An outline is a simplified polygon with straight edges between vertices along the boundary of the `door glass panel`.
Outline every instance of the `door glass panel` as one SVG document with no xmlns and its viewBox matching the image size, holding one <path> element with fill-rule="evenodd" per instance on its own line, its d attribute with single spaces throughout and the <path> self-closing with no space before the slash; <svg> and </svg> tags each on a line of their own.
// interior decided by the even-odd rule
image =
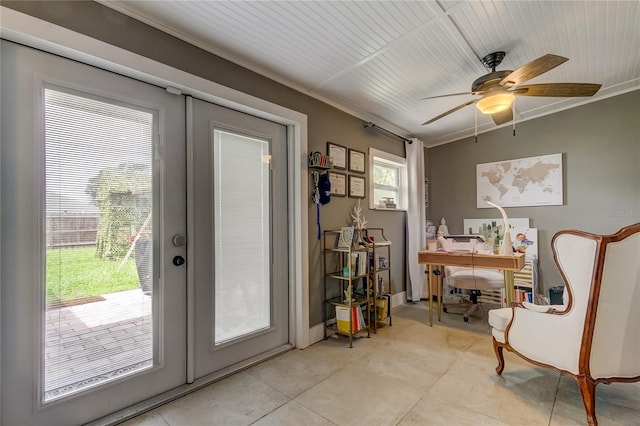
<svg viewBox="0 0 640 426">
<path fill-rule="evenodd" d="M 45 92 L 46 196 L 46 307 L 43 338 L 43 401 L 47 402 L 151 367 L 153 358 L 153 334 L 151 300 L 153 288 L 153 222 L 151 214 L 153 206 L 152 155 L 155 113 L 48 87 Z"/>
<path fill-rule="evenodd" d="M 215 250 L 214 255 L 215 341 L 216 345 L 269 328 L 271 323 L 270 197 L 270 161 L 268 141 L 215 129 L 214 134 L 214 216 Z"/>
</svg>

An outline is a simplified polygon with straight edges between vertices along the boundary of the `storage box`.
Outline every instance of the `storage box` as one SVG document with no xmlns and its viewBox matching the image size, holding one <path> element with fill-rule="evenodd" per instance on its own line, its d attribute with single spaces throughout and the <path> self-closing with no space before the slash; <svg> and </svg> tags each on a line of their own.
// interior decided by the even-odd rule
<svg viewBox="0 0 640 426">
<path fill-rule="evenodd" d="M 388 302 L 387 298 L 381 298 L 383 299 L 378 299 L 376 302 L 376 307 L 377 319 L 379 320 L 383 320 L 387 318 L 388 314 Z"/>
</svg>

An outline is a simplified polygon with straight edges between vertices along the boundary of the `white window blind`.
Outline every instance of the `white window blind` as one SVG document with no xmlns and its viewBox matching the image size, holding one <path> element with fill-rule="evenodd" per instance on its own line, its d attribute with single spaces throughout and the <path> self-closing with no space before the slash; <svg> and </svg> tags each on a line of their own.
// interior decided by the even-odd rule
<svg viewBox="0 0 640 426">
<path fill-rule="evenodd" d="M 152 242 L 152 158 L 154 113 L 76 92 L 50 87 L 45 90 L 46 246 L 46 308 L 43 335 L 44 402 L 52 400 L 152 366 L 152 351 L 151 287 L 153 274 Z M 117 301 L 118 309 L 113 309 L 107 314 L 95 304 L 108 300 Z M 133 239 L 139 233 L 144 234 L 144 251 L 141 238 L 133 251 Z M 148 287 L 147 296 L 143 292 L 143 284 Z"/>
<path fill-rule="evenodd" d="M 214 168 L 215 274 L 215 343 L 220 344 L 268 328 L 271 324 L 270 185 L 270 171 L 269 142 L 217 129 L 214 132 Z"/>
</svg>

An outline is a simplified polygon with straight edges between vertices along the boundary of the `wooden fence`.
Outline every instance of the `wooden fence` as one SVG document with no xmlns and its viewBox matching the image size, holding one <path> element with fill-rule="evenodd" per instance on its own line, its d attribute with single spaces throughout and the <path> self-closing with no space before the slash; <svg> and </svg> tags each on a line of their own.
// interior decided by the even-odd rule
<svg viewBox="0 0 640 426">
<path fill-rule="evenodd" d="M 77 247 L 95 245 L 99 218 L 98 214 L 91 215 L 83 214 L 71 214 L 67 215 L 47 215 L 46 220 L 46 248 L 65 247 Z"/>
</svg>

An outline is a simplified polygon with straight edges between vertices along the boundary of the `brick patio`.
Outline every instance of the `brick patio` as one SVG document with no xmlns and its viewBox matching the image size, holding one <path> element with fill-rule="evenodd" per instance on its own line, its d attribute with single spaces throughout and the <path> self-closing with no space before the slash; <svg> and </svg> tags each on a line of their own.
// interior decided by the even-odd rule
<svg viewBox="0 0 640 426">
<path fill-rule="evenodd" d="M 140 289 L 102 295 L 104 300 L 72 306 L 51 309 L 46 312 L 45 337 L 45 400 L 50 400 L 116 377 L 120 377 L 152 365 L 152 332 L 151 297 L 144 295 Z"/>
</svg>

